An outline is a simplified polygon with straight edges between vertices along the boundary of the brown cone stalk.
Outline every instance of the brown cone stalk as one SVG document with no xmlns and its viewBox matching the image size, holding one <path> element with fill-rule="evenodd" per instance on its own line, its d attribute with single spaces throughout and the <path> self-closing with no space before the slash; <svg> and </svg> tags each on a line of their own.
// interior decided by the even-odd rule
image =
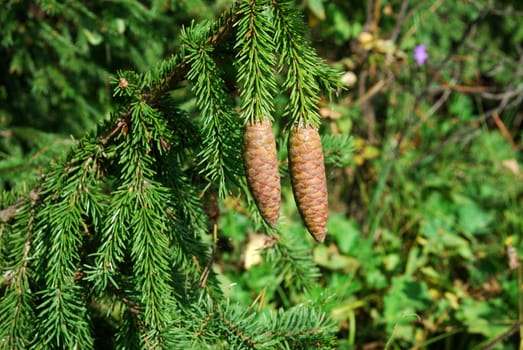
<svg viewBox="0 0 523 350">
<path fill-rule="evenodd" d="M 295 200 L 302 218 L 307 228 L 317 242 L 323 242 L 325 238 L 327 229 L 328 203 L 328 199 L 324 159 L 320 137 L 317 129 L 310 127 L 303 128 L 296 126 L 291 129 L 288 147 L 289 147 L 289 162 L 291 179 Z"/>
<path fill-rule="evenodd" d="M 244 133 L 244 160 L 247 179 L 249 187 L 256 201 L 258 208 L 266 222 L 272 227 L 275 227 L 279 217 L 281 197 L 280 180 L 276 149 L 276 145 L 271 122 L 267 120 L 263 120 L 262 122 L 248 123 L 245 128 Z"/>
</svg>

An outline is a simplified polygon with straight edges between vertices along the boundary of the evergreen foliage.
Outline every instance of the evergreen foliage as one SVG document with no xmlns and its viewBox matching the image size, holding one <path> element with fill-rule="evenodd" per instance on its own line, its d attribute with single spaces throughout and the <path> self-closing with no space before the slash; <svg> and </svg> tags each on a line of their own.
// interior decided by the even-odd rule
<svg viewBox="0 0 523 350">
<path fill-rule="evenodd" d="M 133 349 L 220 348 L 226 349 L 329 348 L 334 345 L 334 330 L 331 322 L 312 304 L 303 304 L 271 312 L 260 303 L 257 309 L 231 304 L 223 293 L 213 266 L 217 246 L 207 236 L 210 226 L 216 232 L 205 211 L 206 197 L 215 192 L 223 199 L 234 193 L 246 200 L 248 211 L 258 225 L 262 225 L 277 239 L 266 255 L 287 289 L 306 290 L 319 274 L 306 244 L 293 241 L 289 232 L 269 230 L 257 212 L 245 182 L 240 151 L 242 123 L 259 118 L 274 118 L 273 96 L 287 92 L 291 100 L 285 111 L 290 123 L 319 125 L 318 105 L 320 92 L 338 88 L 338 74 L 323 64 L 303 36 L 303 25 L 291 2 L 242 0 L 216 20 L 189 25 L 182 30 L 178 51 L 154 67 L 132 54 L 150 43 L 137 40 L 115 64 L 125 67 L 124 61 L 130 59 L 145 71 L 120 71 L 112 80 L 114 91 L 109 115 L 95 131 L 82 137 L 61 159 L 49 165 L 30 191 L 19 185 L 1 199 L 0 226 L 0 250 L 2 278 L 0 306 L 0 349 L 82 349 L 105 348 Z M 62 46 L 53 47 L 71 70 L 80 64 L 85 70 L 57 77 L 53 72 L 21 72 L 24 83 L 42 74 L 51 79 L 83 80 L 82 88 L 71 82 L 75 97 L 66 105 L 48 107 L 38 111 L 43 115 L 57 107 L 57 115 L 72 113 L 75 104 L 90 104 L 80 98 L 82 90 L 90 87 L 85 76 L 97 63 L 84 61 L 83 43 L 73 44 L 78 39 L 97 41 L 99 33 L 72 33 L 66 24 L 59 33 L 50 28 L 40 33 L 43 45 L 64 41 L 73 48 L 71 57 L 60 53 Z M 65 18 L 99 21 L 94 9 L 75 2 L 40 1 L 34 13 L 58 21 Z M 124 7 L 136 19 L 161 10 L 156 1 L 150 9 L 133 1 L 108 5 Z M 189 80 L 199 114 L 194 117 L 182 108 L 183 99 L 177 97 L 176 89 L 188 90 L 185 80 Z M 225 59 L 233 60 L 241 102 L 239 113 L 227 65 Z M 16 43 L 15 28 L 8 27 L 2 42 L 2 50 L 11 51 Z M 79 131 L 89 124 L 84 119 L 101 119 L 100 103 L 97 108 L 85 110 L 92 114 L 78 117 Z M 26 3 L 10 2 L 1 20 L 13 19 Z M 327 149 L 348 147 L 350 139 L 324 138 Z M 284 72 L 283 92 L 277 90 L 275 72 Z M 142 23 L 132 31 L 151 30 L 154 26 Z M 16 117 L 17 108 L 3 113 Z M 19 59 L 29 59 L 30 55 L 21 51 Z M 114 31 L 109 30 L 102 35 L 110 37 Z M 57 92 L 50 88 L 48 92 L 51 97 Z M 344 162 L 338 155 L 334 163 Z"/>
<path fill-rule="evenodd" d="M 327 67 L 314 51 L 303 35 L 304 29 L 303 22 L 295 10 L 293 1 L 282 1 L 280 2 L 272 2 L 273 9 L 272 13 L 275 29 L 275 40 L 276 50 L 281 53 L 278 66 L 282 69 L 286 68 L 285 80 L 283 86 L 289 93 L 289 103 L 285 110 L 285 115 L 290 119 L 290 123 L 302 126 L 310 125 L 317 127 L 320 122 L 320 116 L 317 108 L 320 96 L 320 86 L 329 92 L 333 88 L 339 88 L 339 78 L 336 72 Z"/>
<path fill-rule="evenodd" d="M 250 2 L 241 2 L 239 10 L 240 17 L 236 37 L 238 76 L 240 84 L 240 94 L 242 101 L 241 109 L 244 122 L 260 122 L 266 118 L 272 121 L 274 108 L 273 101 L 276 89 L 275 73 L 274 69 L 276 60 L 273 38 L 274 34 L 273 28 L 270 24 L 269 2 Z"/>
</svg>

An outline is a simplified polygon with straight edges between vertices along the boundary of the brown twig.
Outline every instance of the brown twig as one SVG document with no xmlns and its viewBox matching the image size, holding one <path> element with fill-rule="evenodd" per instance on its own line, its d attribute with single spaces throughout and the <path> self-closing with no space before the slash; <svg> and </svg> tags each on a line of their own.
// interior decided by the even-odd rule
<svg viewBox="0 0 523 350">
<path fill-rule="evenodd" d="M 216 312 L 217 306 L 213 299 L 212 302 L 213 306 L 211 311 L 206 317 L 200 326 L 198 331 L 194 333 L 194 336 L 195 338 L 201 335 L 208 324 Z"/>
<path fill-rule="evenodd" d="M 403 0 L 400 9 L 396 22 L 391 34 L 390 39 L 392 42 L 396 42 L 401 31 L 401 28 L 406 20 L 414 13 L 413 11 L 407 12 L 409 1 L 410 0 Z M 423 5 L 423 1 L 419 1 L 415 6 L 417 9 L 422 3 Z"/>
<path fill-rule="evenodd" d="M 483 350 L 490 350 L 492 349 L 501 342 L 516 332 L 517 332 L 521 325 L 523 325 L 523 321 L 519 321 L 517 322 L 516 322 L 508 329 L 500 335 L 485 345 L 482 349 Z"/>
<path fill-rule="evenodd" d="M 517 17 L 523 16 L 523 11 L 519 11 L 514 9 L 513 5 L 508 5 L 508 6 L 502 9 L 498 9 L 491 7 L 488 10 L 489 14 L 500 16 L 519 16 Z M 475 0 L 469 0 L 478 10 L 482 10 L 485 6 L 484 2 L 479 2 Z M 491 0 L 489 5 L 493 5 L 493 0 L 492 2 Z"/>
<path fill-rule="evenodd" d="M 39 193 L 42 188 L 38 187 L 33 189 L 28 193 L 28 197 L 22 197 L 18 198 L 14 203 L 4 209 L 0 210 L 0 223 L 8 223 L 12 221 L 16 215 L 17 211 L 25 204 L 27 199 L 29 198 L 34 205 L 39 198 Z"/>
<path fill-rule="evenodd" d="M 228 319 L 227 319 L 223 313 L 221 313 L 221 317 L 225 324 L 229 327 L 232 332 L 238 336 L 246 343 L 251 347 L 256 349 L 258 344 L 255 343 L 255 342 L 248 334 L 244 333 L 245 332 L 237 327 L 239 326 L 236 325 Z"/>
<path fill-rule="evenodd" d="M 505 139 L 511 144 L 512 148 L 516 149 L 517 147 L 516 143 L 515 143 L 513 138 L 501 119 L 498 112 L 497 111 L 492 114 L 492 118 L 494 121 L 496 125 Z"/>
<path fill-rule="evenodd" d="M 22 198 L 17 199 L 14 203 L 7 207 L 7 208 L 0 210 L 0 222 L 3 223 L 9 223 L 15 217 L 18 210 L 25 203 L 26 199 L 25 197 L 20 197 Z"/>
</svg>

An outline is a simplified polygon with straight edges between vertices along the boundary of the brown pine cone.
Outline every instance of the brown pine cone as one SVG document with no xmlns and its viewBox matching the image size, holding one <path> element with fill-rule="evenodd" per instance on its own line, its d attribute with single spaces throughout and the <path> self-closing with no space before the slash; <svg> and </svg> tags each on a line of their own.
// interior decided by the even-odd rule
<svg viewBox="0 0 523 350">
<path fill-rule="evenodd" d="M 280 180 L 276 149 L 276 145 L 271 122 L 267 120 L 263 120 L 262 122 L 248 123 L 245 128 L 243 137 L 244 141 L 244 161 L 246 174 L 249 187 L 256 201 L 258 208 L 266 222 L 272 227 L 275 227 L 279 217 L 281 197 Z"/>
<path fill-rule="evenodd" d="M 320 137 L 317 129 L 310 127 L 303 128 L 296 126 L 291 129 L 288 147 L 289 149 L 289 159 L 290 173 L 294 196 L 301 216 L 306 226 L 317 242 L 323 242 L 325 238 L 327 230 L 328 204 L 328 196 L 327 192 L 324 159 Z"/>
</svg>

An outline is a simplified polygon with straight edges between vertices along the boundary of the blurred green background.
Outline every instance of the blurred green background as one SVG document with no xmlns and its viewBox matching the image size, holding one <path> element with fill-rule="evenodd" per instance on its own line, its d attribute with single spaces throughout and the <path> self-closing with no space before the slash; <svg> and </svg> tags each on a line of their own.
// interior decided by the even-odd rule
<svg viewBox="0 0 523 350">
<path fill-rule="evenodd" d="M 287 180 L 283 189 L 282 226 L 306 243 L 322 275 L 309 291 L 288 289 L 271 270 L 271 264 L 259 250 L 265 244 L 265 236 L 257 231 L 234 198 L 220 203 L 220 241 L 217 264 L 230 298 L 248 305 L 259 295 L 270 305 L 287 306 L 310 299 L 319 300 L 338 325 L 339 349 L 521 349 L 519 324 L 523 321 L 520 256 L 523 252 L 523 177 L 522 173 L 523 73 L 523 4 L 518 0 L 415 1 L 403 0 L 336 1 L 306 0 L 296 3 L 297 10 L 303 11 L 312 44 L 330 65 L 344 72 L 343 79 L 346 88 L 323 100 L 319 110 L 324 119 L 321 130 L 328 134 L 353 136 L 353 151 L 336 164 L 328 164 L 330 213 L 328 238 L 323 245 L 314 244 L 299 219 Z M 0 24 L 0 185 L 6 191 L 35 181 L 47 165 L 68 149 L 79 136 L 92 129 L 111 112 L 111 80 L 121 68 L 145 71 L 178 50 L 180 28 L 194 21 L 212 18 L 229 7 L 233 1 L 64 1 L 3 1 Z M 423 62 L 415 59 L 413 50 L 423 44 L 429 59 Z M 284 97 L 275 102 L 284 105 Z"/>
</svg>

